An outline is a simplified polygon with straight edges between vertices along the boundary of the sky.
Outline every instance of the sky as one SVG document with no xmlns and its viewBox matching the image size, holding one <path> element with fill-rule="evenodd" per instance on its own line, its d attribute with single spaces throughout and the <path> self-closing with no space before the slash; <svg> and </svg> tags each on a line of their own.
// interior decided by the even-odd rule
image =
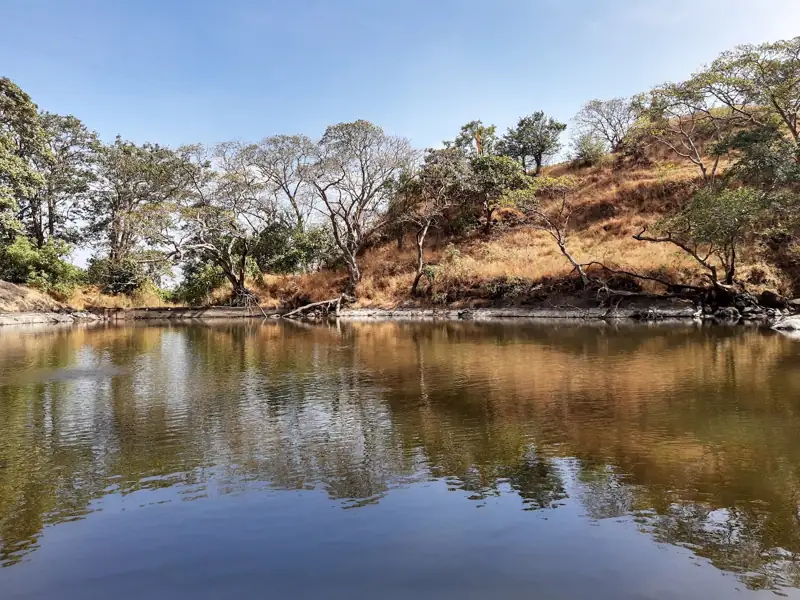
<svg viewBox="0 0 800 600">
<path fill-rule="evenodd" d="M 108 140 L 117 135 L 138 142 L 151 141 L 174 146 L 194 142 L 212 143 L 232 139 L 257 140 L 268 135 L 301 133 L 317 138 L 329 124 L 362 118 L 378 123 L 389 133 L 406 136 L 420 149 L 453 138 L 462 124 L 477 118 L 505 129 L 520 116 L 540 109 L 567 122 L 588 99 L 630 95 L 668 80 L 682 79 L 722 51 L 742 43 L 757 43 L 800 35 L 800 0 L 475 0 L 0 0 L 0 74 L 13 78 L 44 110 L 77 116 Z"/>
</svg>

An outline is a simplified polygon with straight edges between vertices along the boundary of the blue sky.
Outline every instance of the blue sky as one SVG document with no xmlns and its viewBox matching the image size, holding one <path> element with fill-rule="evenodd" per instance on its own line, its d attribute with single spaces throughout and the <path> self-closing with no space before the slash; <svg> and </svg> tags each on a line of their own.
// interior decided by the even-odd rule
<svg viewBox="0 0 800 600">
<path fill-rule="evenodd" d="M 566 0 L 1 0 L 0 74 L 12 77 L 45 110 L 76 115 L 108 140 L 118 133 L 128 139 L 169 144 L 260 138 L 275 133 L 303 133 L 317 137 L 329 123 L 366 118 L 424 148 L 453 137 L 462 123 L 478 118 L 505 128 L 519 116 L 540 109 L 564 120 L 570 119 L 585 100 L 631 94 L 667 80 L 680 79 L 723 50 L 740 43 L 773 40 L 800 34 L 800 0 Z"/>
</svg>

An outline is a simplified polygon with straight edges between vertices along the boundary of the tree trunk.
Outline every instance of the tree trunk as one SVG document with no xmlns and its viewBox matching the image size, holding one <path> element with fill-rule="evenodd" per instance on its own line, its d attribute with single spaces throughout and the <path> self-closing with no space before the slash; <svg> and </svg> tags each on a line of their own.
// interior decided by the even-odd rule
<svg viewBox="0 0 800 600">
<path fill-rule="evenodd" d="M 416 275 L 412 285 L 411 294 L 415 298 L 418 294 L 418 286 L 424 272 L 424 255 L 423 253 L 424 241 L 430 226 L 430 222 L 427 222 L 417 233 L 416 237 L 417 253 L 417 262 Z"/>
<path fill-rule="evenodd" d="M 349 277 L 348 286 L 348 292 L 354 295 L 356 286 L 361 280 L 362 276 L 354 255 L 353 257 L 346 259 L 346 265 Z"/>
<path fill-rule="evenodd" d="M 486 203 L 484 209 L 485 210 L 486 222 L 484 228 L 485 233 L 490 233 L 493 225 L 492 221 L 492 217 L 496 207 L 492 207 Z"/>
<path fill-rule="evenodd" d="M 534 157 L 535 161 L 535 170 L 534 175 L 537 176 L 540 174 L 542 166 L 543 161 L 543 157 Z"/>
</svg>

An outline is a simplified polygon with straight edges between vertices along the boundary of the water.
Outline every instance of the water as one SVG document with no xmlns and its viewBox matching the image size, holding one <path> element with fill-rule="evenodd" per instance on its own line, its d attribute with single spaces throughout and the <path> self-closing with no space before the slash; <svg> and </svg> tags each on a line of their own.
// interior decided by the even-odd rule
<svg viewBox="0 0 800 600">
<path fill-rule="evenodd" d="M 0 598 L 36 598 L 459 598 L 595 599 L 800 597 L 800 342 L 772 333 L 721 328 L 454 323 L 380 323 L 317 327 L 250 322 L 0 331 Z"/>
</svg>

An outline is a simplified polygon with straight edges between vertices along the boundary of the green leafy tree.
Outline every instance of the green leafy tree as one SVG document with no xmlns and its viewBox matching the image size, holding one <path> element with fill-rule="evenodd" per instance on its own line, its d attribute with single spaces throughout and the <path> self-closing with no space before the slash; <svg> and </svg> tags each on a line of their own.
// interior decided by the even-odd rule
<svg viewBox="0 0 800 600">
<path fill-rule="evenodd" d="M 44 183 L 31 194 L 21 199 L 20 217 L 25 225 L 28 233 L 39 247 L 43 247 L 47 240 L 61 239 L 72 243 L 79 239 L 76 216 L 84 207 L 91 185 L 96 180 L 94 170 L 96 153 L 99 145 L 95 132 L 91 131 L 78 118 L 43 112 L 39 116 L 41 125 L 45 133 L 47 156 L 35 159 L 34 164 Z"/>
<path fill-rule="evenodd" d="M 501 153 L 519 161 L 526 172 L 530 163 L 535 166 L 535 175 L 539 175 L 544 162 L 549 158 L 557 154 L 561 150 L 560 137 L 567 125 L 560 122 L 540 111 L 538 111 L 530 115 L 520 118 L 516 127 L 508 129 L 499 146 Z"/>
<path fill-rule="evenodd" d="M 145 262 L 166 260 L 165 254 L 144 253 L 146 243 L 170 241 L 164 232 L 170 228 L 174 205 L 186 192 L 188 184 L 186 166 L 179 155 L 171 149 L 154 144 L 137 145 L 117 137 L 113 143 L 99 148 L 97 156 L 97 183 L 92 188 L 83 214 L 88 224 L 88 235 L 102 245 L 112 263 L 139 256 Z"/>
<path fill-rule="evenodd" d="M 459 148 L 452 147 L 438 150 L 429 149 L 426 153 L 422 167 L 414 176 L 405 181 L 395 202 L 401 205 L 398 211 L 398 220 L 403 224 L 414 227 L 417 253 L 416 273 L 411 290 L 412 295 L 417 296 L 420 280 L 425 275 L 424 247 L 425 241 L 430 229 L 443 219 L 452 207 L 462 207 L 477 190 L 475 178 L 470 162 Z"/>
<path fill-rule="evenodd" d="M 592 132 L 587 131 L 578 133 L 571 141 L 570 148 L 570 160 L 577 166 L 592 166 L 598 163 L 608 150 L 605 141 Z"/>
<path fill-rule="evenodd" d="M 485 221 L 484 227 L 486 232 L 490 231 L 493 224 L 492 220 L 495 210 L 501 206 L 503 197 L 509 192 L 518 189 L 522 189 L 530 185 L 530 179 L 525 173 L 518 162 L 507 156 L 488 155 L 471 158 L 471 165 L 474 175 L 475 195 L 484 215 Z"/>
<path fill-rule="evenodd" d="M 455 139 L 451 142 L 445 142 L 446 148 L 451 146 L 463 150 L 469 157 L 480 156 L 485 156 L 495 154 L 497 145 L 499 141 L 496 132 L 496 125 L 485 125 L 479 120 L 475 120 L 464 125 Z"/>
<path fill-rule="evenodd" d="M 657 223 L 655 236 L 647 235 L 645 230 L 636 235 L 635 239 L 659 243 L 668 243 L 678 247 L 692 257 L 706 270 L 706 274 L 715 288 L 734 284 L 736 275 L 738 250 L 768 206 L 764 192 L 751 188 L 723 189 L 716 186 L 707 186 L 697 191 L 683 209 L 676 214 Z"/>
<path fill-rule="evenodd" d="M 35 165 L 35 161 L 47 161 L 50 157 L 46 143 L 46 136 L 39 119 L 36 106 L 28 95 L 8 78 L 2 77 L 0 81 L 0 235 L 6 243 L 11 241 L 23 230 L 16 216 L 20 199 L 34 196 L 45 183 L 44 178 Z"/>
</svg>

